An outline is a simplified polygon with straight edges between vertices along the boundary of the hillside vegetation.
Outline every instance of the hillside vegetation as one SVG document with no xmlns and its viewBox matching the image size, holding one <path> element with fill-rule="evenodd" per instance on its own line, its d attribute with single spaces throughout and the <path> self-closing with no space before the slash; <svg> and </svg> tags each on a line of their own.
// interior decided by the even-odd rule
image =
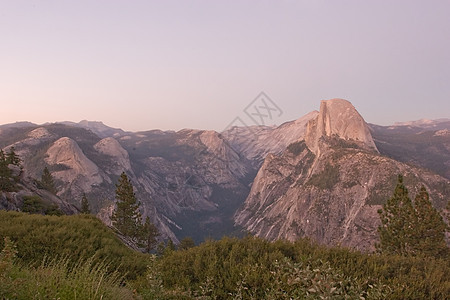
<svg viewBox="0 0 450 300">
<path fill-rule="evenodd" d="M 130 249 L 122 243 L 118 237 L 96 217 L 89 215 L 55 216 L 0 211 L 0 247 L 3 248 L 4 237 L 9 237 L 17 248 L 17 259 L 23 264 L 34 264 L 39 263 L 43 260 L 56 258 L 67 259 L 72 263 L 85 259 L 95 257 L 95 262 L 105 261 L 112 270 L 116 269 L 129 278 L 134 278 L 145 273 L 146 268 L 145 255 Z"/>
<path fill-rule="evenodd" d="M 171 247 L 160 248 L 158 255 L 142 254 L 133 251 L 124 246 L 111 230 L 94 217 L 85 215 L 69 216 L 46 216 L 0 211 L 0 235 L 1 239 L 0 272 L 0 298 L 9 299 L 292 299 L 443 299 L 450 294 L 450 261 L 429 258 L 390 256 L 375 254 L 366 254 L 341 248 L 332 248 L 316 245 L 307 240 L 299 240 L 293 243 L 283 241 L 271 242 L 250 236 L 242 239 L 224 238 L 218 241 L 206 241 L 198 246 L 182 250 L 175 250 Z"/>
</svg>

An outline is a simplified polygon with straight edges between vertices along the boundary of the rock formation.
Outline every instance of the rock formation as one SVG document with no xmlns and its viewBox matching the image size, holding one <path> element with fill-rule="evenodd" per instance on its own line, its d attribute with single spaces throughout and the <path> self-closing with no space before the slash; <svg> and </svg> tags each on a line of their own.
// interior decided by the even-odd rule
<svg viewBox="0 0 450 300">
<path fill-rule="evenodd" d="M 322 137 L 338 137 L 347 141 L 357 143 L 359 147 L 370 149 L 377 149 L 370 133 L 369 128 L 364 120 L 351 103 L 342 99 L 334 99 L 321 101 L 319 114 L 313 119 L 308 122 L 305 140 L 308 147 L 315 154 L 319 149 L 319 143 Z"/>
<path fill-rule="evenodd" d="M 7 149 L 13 145 L 23 161 L 23 191 L 0 196 L 0 207 L 8 209 L 20 209 L 22 196 L 36 194 L 59 206 L 65 213 L 74 213 L 79 205 L 82 193 L 86 193 L 92 209 L 107 225 L 115 202 L 115 184 L 120 173 L 125 170 L 132 182 L 144 217 L 149 216 L 158 227 L 164 239 L 170 238 L 174 241 L 189 235 L 201 242 L 205 237 L 219 238 L 241 229 L 269 239 L 280 238 L 294 240 L 299 237 L 307 236 L 326 244 L 341 244 L 362 249 L 372 249 L 376 236 L 375 228 L 379 219 L 376 211 L 392 192 L 398 172 L 404 174 L 406 183 L 412 194 L 422 184 L 426 185 L 436 206 L 441 208 L 448 197 L 449 180 L 411 165 L 420 165 L 450 177 L 449 154 L 450 136 L 442 130 L 450 129 L 443 120 L 437 124 L 428 122 L 417 127 L 411 125 L 387 127 L 368 126 L 349 101 L 334 99 L 321 102 L 320 112 L 314 111 L 297 120 L 277 126 L 233 127 L 221 133 L 210 131 L 185 129 L 177 132 L 156 130 L 134 133 L 108 127 L 99 122 L 88 122 L 39 125 L 24 123 L 0 126 L 0 148 Z M 56 179 L 58 197 L 39 189 L 34 180 L 40 177 L 45 166 Z"/>
<path fill-rule="evenodd" d="M 292 144 L 280 155 L 268 155 L 254 180 L 251 191 L 244 204 L 235 216 L 235 223 L 253 234 L 272 240 L 279 239 L 295 240 L 300 237 L 309 237 L 321 243 L 329 245 L 343 245 L 364 250 L 373 250 L 377 237 L 376 227 L 380 224 L 377 211 L 390 196 L 395 186 L 397 174 L 403 174 L 412 198 L 422 184 L 426 185 L 436 206 L 443 207 L 447 201 L 449 181 L 435 174 L 399 162 L 379 154 L 366 123 L 349 102 L 341 99 L 335 99 L 327 101 L 322 101 L 319 114 L 308 122 L 307 132 L 304 139 Z M 446 192 L 442 193 L 442 187 L 446 187 Z"/>
</svg>

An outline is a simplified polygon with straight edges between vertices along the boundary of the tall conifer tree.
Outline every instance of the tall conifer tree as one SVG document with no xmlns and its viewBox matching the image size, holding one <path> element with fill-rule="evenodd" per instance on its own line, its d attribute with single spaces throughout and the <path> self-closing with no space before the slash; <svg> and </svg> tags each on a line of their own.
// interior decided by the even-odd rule
<svg viewBox="0 0 450 300">
<path fill-rule="evenodd" d="M 56 190 L 54 179 L 47 167 L 45 167 L 41 176 L 41 180 L 40 183 L 44 189 L 56 195 L 57 191 L 57 188 Z"/>
<path fill-rule="evenodd" d="M 414 229 L 415 236 L 414 237 L 414 246 L 416 254 L 422 254 L 427 256 L 442 257 L 447 257 L 449 250 L 445 241 L 445 233 L 448 227 L 439 213 L 433 206 L 429 198 L 429 194 L 424 186 L 422 186 L 421 190 L 416 196 L 414 203 L 416 222 Z"/>
<path fill-rule="evenodd" d="M 112 223 L 120 233 L 130 238 L 135 242 L 140 241 L 140 232 L 142 225 L 141 215 L 139 211 L 139 207 L 140 203 L 137 201 L 132 184 L 125 172 L 122 173 L 116 186 L 116 207 L 111 216 Z"/>
<path fill-rule="evenodd" d="M 81 213 L 84 214 L 91 214 L 91 212 L 89 206 L 89 202 L 86 196 L 87 195 L 83 193 L 82 199 L 81 202 Z"/>
<path fill-rule="evenodd" d="M 438 212 L 433 206 L 429 198 L 429 194 L 423 186 L 420 191 L 416 196 L 414 203 L 410 199 L 406 188 L 403 183 L 403 177 L 399 174 L 398 182 L 393 195 L 383 206 L 383 209 L 378 211 L 382 223 L 378 229 L 380 237 L 380 242 L 377 246 L 378 250 L 384 253 L 391 254 L 419 256 L 447 257 L 449 253 L 449 249 L 446 244 L 445 239 L 445 233 L 448 227 Z"/>
<path fill-rule="evenodd" d="M 383 205 L 383 209 L 378 211 L 381 220 L 381 224 L 378 229 L 380 237 L 380 242 L 377 248 L 382 252 L 391 254 L 408 255 L 411 251 L 413 239 L 414 213 L 412 202 L 408 195 L 408 191 L 403 182 L 403 176 L 399 174 L 397 184 L 392 197 Z"/>
<path fill-rule="evenodd" d="M 12 173 L 8 166 L 8 162 L 6 157 L 5 154 L 1 148 L 0 150 L 0 191 L 9 192 L 14 191 L 15 187 L 13 182 L 11 181 L 12 177 Z"/>
</svg>

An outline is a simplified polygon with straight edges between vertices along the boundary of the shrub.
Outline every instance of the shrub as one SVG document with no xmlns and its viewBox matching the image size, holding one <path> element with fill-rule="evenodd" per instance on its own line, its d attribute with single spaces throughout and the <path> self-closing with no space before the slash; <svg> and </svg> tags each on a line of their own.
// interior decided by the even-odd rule
<svg viewBox="0 0 450 300">
<path fill-rule="evenodd" d="M 95 255 L 99 261 L 108 260 L 112 269 L 118 269 L 123 274 L 127 274 L 127 278 L 133 278 L 145 274 L 147 256 L 129 249 L 116 237 L 112 230 L 107 227 L 96 217 L 89 215 L 57 216 L 30 215 L 25 213 L 0 211 L 0 238 L 8 236 L 16 243 L 18 251 L 17 255 L 18 259 L 27 264 L 39 262 L 46 256 L 50 258 L 57 257 L 65 257 L 71 261 L 77 261 L 84 257 L 91 257 Z M 4 243 L 0 241 L 0 248 Z"/>
</svg>

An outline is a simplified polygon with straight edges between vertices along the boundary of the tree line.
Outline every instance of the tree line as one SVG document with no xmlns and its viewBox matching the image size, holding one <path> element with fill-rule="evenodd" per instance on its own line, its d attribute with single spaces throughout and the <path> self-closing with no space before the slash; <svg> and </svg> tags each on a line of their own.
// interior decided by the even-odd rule
<svg viewBox="0 0 450 300">
<path fill-rule="evenodd" d="M 410 199 L 408 191 L 403 182 L 403 176 L 398 174 L 398 181 L 393 194 L 378 212 L 381 220 L 381 224 L 378 229 L 380 241 L 376 246 L 378 250 L 383 253 L 400 255 L 405 256 L 426 256 L 440 258 L 449 257 L 449 249 L 446 243 L 445 234 L 449 228 L 438 211 L 433 206 L 426 188 L 423 185 L 413 201 Z"/>
</svg>

